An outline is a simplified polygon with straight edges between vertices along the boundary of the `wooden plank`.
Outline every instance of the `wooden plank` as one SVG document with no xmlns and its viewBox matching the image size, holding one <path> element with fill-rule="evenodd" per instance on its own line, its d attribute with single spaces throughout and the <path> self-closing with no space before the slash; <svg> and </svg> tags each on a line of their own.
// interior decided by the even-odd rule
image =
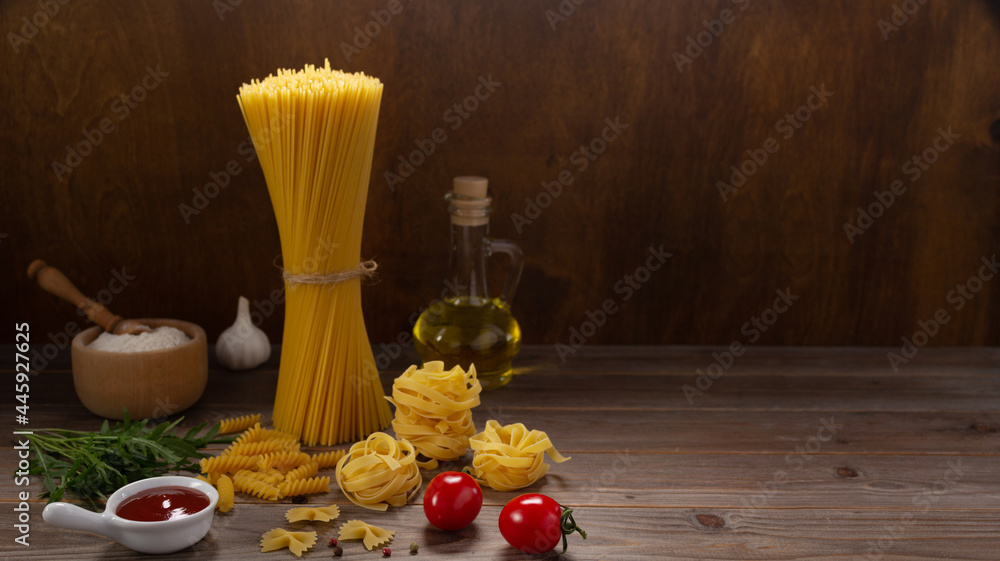
<svg viewBox="0 0 1000 561">
<path fill-rule="evenodd" d="M 657 509 L 613 508 L 582 508 L 575 512 L 576 521 L 589 533 L 586 540 L 571 536 L 567 560 L 721 560 L 734 559 L 839 561 L 846 558 L 859 559 L 868 554 L 881 554 L 880 560 L 913 561 L 994 561 L 1000 541 L 996 530 L 1000 522 L 1000 512 L 915 509 L 911 511 L 783 509 L 747 510 L 699 508 Z M 318 532 L 320 540 L 307 557 L 331 557 L 324 545 L 344 520 L 361 519 L 397 532 L 391 544 L 395 556 L 408 557 L 406 550 L 411 541 L 420 544 L 418 559 L 470 558 L 507 561 L 532 558 L 509 547 L 496 528 L 500 507 L 485 506 L 473 526 L 451 534 L 431 528 L 414 506 L 377 513 L 343 503 L 341 518 L 333 523 L 286 524 L 282 516 L 288 505 L 238 505 L 229 515 L 218 515 L 208 536 L 190 548 L 163 558 L 233 560 L 287 558 L 287 553 L 260 554 L 259 535 L 274 527 L 295 527 Z M 16 549 L 8 543 L 0 544 L 0 550 L 21 559 L 75 560 L 85 558 L 118 559 L 149 559 L 98 535 L 52 528 L 39 520 L 32 526 L 31 547 Z M 344 557 L 378 558 L 378 553 L 366 553 L 359 543 L 347 542 Z"/>
<path fill-rule="evenodd" d="M 685 375 L 575 372 L 538 371 L 518 376 L 507 388 L 482 394 L 482 402 L 486 408 L 535 407 L 541 408 L 569 403 L 581 409 L 638 408 L 697 410 L 756 410 L 823 411 L 1000 412 L 1000 376 L 966 378 L 946 376 L 908 377 L 863 373 L 846 376 L 796 376 L 790 372 L 775 374 L 725 374 L 714 380 L 691 373 Z M 248 398 L 260 407 L 270 408 L 277 382 L 277 371 L 232 372 L 213 370 L 200 405 L 224 410 L 246 404 Z M 69 372 L 45 372 L 44 385 L 32 392 L 31 402 L 39 406 L 58 405 L 76 401 Z M 395 371 L 382 374 L 383 390 L 389 394 Z M 2 403 L 14 403 L 12 385 L 0 392 Z M 613 379 L 613 391 L 597 391 L 609 378 Z M 253 387 L 252 393 L 233 391 L 242 386 Z M 956 379 L 968 380 L 957 385 Z"/>
<path fill-rule="evenodd" d="M 560 450 L 569 453 L 577 452 L 639 450 L 650 452 L 693 453 L 713 452 L 786 454 L 798 447 L 808 446 L 815 448 L 817 439 L 826 438 L 817 454 L 957 454 L 1000 455 L 1000 413 L 962 412 L 866 412 L 705 410 L 701 411 L 615 408 L 610 406 L 599 410 L 580 409 L 572 405 L 536 407 L 492 406 L 487 402 L 474 411 L 476 426 L 483 427 L 490 418 L 505 424 L 522 421 L 528 427 L 546 431 Z M 83 430 L 97 430 L 102 421 L 77 403 L 70 403 L 56 410 L 50 407 L 32 410 L 31 427 L 71 427 Z M 201 421 L 213 422 L 233 415 L 260 412 L 267 423 L 270 406 L 263 404 L 258 408 L 250 404 L 228 409 L 197 404 L 185 412 L 184 428 Z M 832 425 L 837 433 L 831 438 L 825 425 Z"/>
<path fill-rule="evenodd" d="M 727 377 L 769 375 L 802 378 L 825 377 L 851 377 L 861 375 L 910 379 L 919 377 L 938 378 L 995 378 L 1000 372 L 1000 347 L 929 347 L 922 349 L 912 360 L 895 371 L 886 358 L 887 352 L 897 352 L 899 347 L 783 347 L 756 345 L 747 347 L 744 355 L 734 358 L 732 366 L 724 372 Z M 728 347 L 716 346 L 584 345 L 562 361 L 553 345 L 525 345 L 515 360 L 515 372 L 527 374 L 555 372 L 598 373 L 605 375 L 634 374 L 660 374 L 693 375 L 717 362 Z M 382 352 L 389 364 L 383 375 L 394 376 L 411 364 L 418 364 L 420 359 L 413 346 L 405 346 L 391 354 L 376 344 L 373 349 L 377 356 Z M 71 368 L 68 350 L 47 362 L 46 373 L 68 372 Z M 277 371 L 280 357 L 280 345 L 275 345 L 270 360 L 255 371 L 236 373 L 242 375 Z M 0 350 L 0 372 L 13 372 L 13 345 L 1 345 Z M 216 362 L 210 346 L 210 370 L 229 373 Z"/>
<path fill-rule="evenodd" d="M 1000 470 L 996 457 L 964 456 L 951 457 L 931 456 L 831 455 L 789 454 L 783 455 L 679 454 L 654 454 L 631 451 L 617 454 L 575 453 L 569 462 L 551 465 L 551 472 L 542 480 L 518 493 L 538 492 L 557 497 L 566 504 L 577 506 L 759 508 L 862 508 L 907 509 L 932 498 L 937 509 L 995 509 L 1000 499 Z M 14 487 L 12 478 L 0 479 L 0 503 L 12 502 L 21 488 Z M 485 488 L 484 504 L 501 506 L 515 495 Z M 441 471 L 459 470 L 470 463 L 471 453 L 465 461 L 446 463 L 436 470 L 423 472 L 425 482 Z M 313 502 L 345 501 L 334 483 L 330 494 L 310 497 Z M 274 504 L 239 493 L 238 503 Z M 37 479 L 28 489 L 34 498 L 43 489 Z M 413 501 L 419 505 L 423 499 L 422 490 Z M 333 469 L 321 471 L 320 475 L 334 476 Z"/>
</svg>

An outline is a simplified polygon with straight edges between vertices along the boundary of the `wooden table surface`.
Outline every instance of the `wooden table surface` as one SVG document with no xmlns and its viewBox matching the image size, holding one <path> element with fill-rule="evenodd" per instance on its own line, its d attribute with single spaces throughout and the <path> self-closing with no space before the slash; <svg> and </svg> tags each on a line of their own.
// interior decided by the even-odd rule
<svg viewBox="0 0 1000 561">
<path fill-rule="evenodd" d="M 897 373 L 889 365 L 885 349 L 833 348 L 752 348 L 715 379 L 704 377 L 698 387 L 697 372 L 715 363 L 712 347 L 583 347 L 562 363 L 552 347 L 526 347 L 516 363 L 522 373 L 506 388 L 485 394 L 474 415 L 478 428 L 491 418 L 547 431 L 557 448 L 573 460 L 553 466 L 548 476 L 523 492 L 542 492 L 575 509 L 576 519 L 589 533 L 586 540 L 573 536 L 566 561 L 649 559 L 773 559 L 998 560 L 1000 553 L 1000 351 L 994 349 L 924 349 Z M 485 490 L 485 504 L 477 521 L 464 531 L 449 534 L 430 528 L 423 516 L 420 494 L 412 505 L 380 513 L 355 507 L 336 488 L 327 496 L 312 496 L 311 504 L 338 504 L 343 511 L 338 522 L 303 524 L 319 532 L 320 542 L 302 558 L 331 558 L 325 544 L 344 520 L 359 519 L 396 531 L 393 558 L 408 558 L 408 544 L 420 543 L 419 559 L 533 559 L 507 546 L 495 526 L 502 506 L 517 494 Z M 0 516 L 4 538 L 0 551 L 2 559 L 149 559 L 95 534 L 56 529 L 41 521 L 42 500 L 31 503 L 30 547 L 15 545 L 12 524 L 16 493 L 11 476 L 0 479 Z M 232 513 L 218 514 L 207 538 L 169 559 L 293 559 L 288 550 L 259 554 L 259 535 L 274 527 L 289 527 L 282 518 L 289 501 L 270 503 L 240 496 Z M 186 412 L 185 425 L 259 411 L 268 423 L 276 376 L 275 361 L 257 370 L 242 374 L 213 369 L 202 401 Z M 30 428 L 98 429 L 101 420 L 88 413 L 74 396 L 67 364 L 62 361 L 32 379 Z M 344 559 L 381 559 L 353 542 L 345 548 Z M 4 472 L 14 470 L 13 444 L 2 449 Z M 9 387 L 1 398 L 12 425 L 14 401 Z M 382 377 L 387 388 L 405 364 L 396 363 Z M 11 382 L 13 359 L 5 352 L 3 366 Z M 685 385 L 703 392 L 687 399 Z"/>
</svg>

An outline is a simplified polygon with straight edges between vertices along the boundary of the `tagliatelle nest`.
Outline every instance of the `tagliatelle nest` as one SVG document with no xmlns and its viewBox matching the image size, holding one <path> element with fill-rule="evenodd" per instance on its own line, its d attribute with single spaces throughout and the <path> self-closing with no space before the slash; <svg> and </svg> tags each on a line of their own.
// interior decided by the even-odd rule
<svg viewBox="0 0 1000 561">
<path fill-rule="evenodd" d="M 480 403 L 481 385 L 477 378 L 475 366 L 471 364 L 467 372 L 458 365 L 446 372 L 442 361 L 432 361 L 424 364 L 422 368 L 411 366 L 394 381 L 392 397 L 386 397 L 396 408 L 392 426 L 398 438 L 409 441 L 419 453 L 431 460 L 426 462 L 417 462 L 420 467 L 426 469 L 436 469 L 439 460 L 444 461 L 456 460 L 464 455 L 469 446 L 469 437 L 476 433 L 471 410 Z"/>
<path fill-rule="evenodd" d="M 561 463 L 570 459 L 559 454 L 545 433 L 537 430 L 529 430 L 521 423 L 503 426 L 494 420 L 489 420 L 484 431 L 470 438 L 470 444 L 474 451 L 473 466 L 473 475 L 480 483 L 484 482 L 493 489 L 499 491 L 512 491 L 526 487 L 537 481 L 548 472 L 550 466 L 543 461 L 546 453 L 557 463 Z"/>
<path fill-rule="evenodd" d="M 419 490 L 422 479 L 416 460 L 416 451 L 411 443 L 405 440 L 397 440 L 385 433 L 374 432 L 366 440 L 355 443 L 338 463 L 336 469 L 336 481 L 347 498 L 359 506 L 374 510 L 384 511 L 390 506 L 404 506 Z"/>
</svg>

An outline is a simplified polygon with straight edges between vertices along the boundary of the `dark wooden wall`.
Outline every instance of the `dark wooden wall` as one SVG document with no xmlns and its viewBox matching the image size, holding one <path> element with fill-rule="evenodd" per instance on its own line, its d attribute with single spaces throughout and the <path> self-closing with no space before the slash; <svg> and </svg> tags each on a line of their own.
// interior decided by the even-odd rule
<svg viewBox="0 0 1000 561">
<path fill-rule="evenodd" d="M 73 0 L 46 18 L 37 0 L 3 2 L 0 17 L 8 43 L 0 48 L 3 194 L 4 322 L 29 321 L 40 339 L 78 317 L 25 279 L 25 266 L 39 256 L 61 268 L 87 292 L 98 293 L 120 267 L 135 277 L 108 306 L 126 316 L 180 317 L 204 325 L 212 340 L 233 318 L 237 295 L 264 302 L 282 285 L 273 261 L 281 250 L 261 170 L 245 151 L 246 130 L 234 97 L 242 81 L 329 58 L 334 66 L 377 75 L 385 84 L 366 218 L 363 254 L 381 261 L 381 281 L 364 289 L 364 307 L 372 340 L 388 342 L 407 330 L 409 316 L 440 293 L 446 273 L 447 216 L 442 198 L 455 174 L 485 174 L 496 192 L 493 235 L 515 240 L 525 249 L 526 268 L 514 307 L 529 343 L 561 343 L 609 298 L 618 309 L 587 343 L 708 344 L 752 339 L 742 325 L 772 306 L 778 288 L 799 296 L 756 343 L 895 345 L 943 307 L 949 319 L 930 340 L 933 345 L 994 345 L 1000 342 L 1000 279 L 989 280 L 960 310 L 948 293 L 979 271 L 980 258 L 1000 250 L 1000 15 L 992 0 L 749 1 L 562 1 L 565 21 L 555 19 L 560 1 L 409 1 L 350 62 L 341 51 L 389 0 L 355 2 L 247 0 L 218 15 L 227 0 L 151 1 Z M 394 191 L 382 175 L 440 126 L 449 138 Z M 565 169 L 574 181 L 536 219 L 518 229 L 512 217 Z M 899 179 L 907 190 L 851 243 L 843 227 Z M 58 179 L 51 165 L 105 120 L 114 127 L 71 172 Z M 455 131 L 444 112 L 474 92 L 480 76 L 501 83 Z M 183 216 L 178 208 L 228 165 L 240 168 L 198 215 Z M 755 150 L 778 149 L 725 201 L 717 186 Z M 602 133 L 607 118 L 629 125 L 585 170 L 572 153 Z M 626 300 L 622 280 L 644 263 L 650 247 L 662 247 L 673 256 Z M 679 72 L 676 58 L 719 16 L 736 18 Z M 958 135 L 915 182 L 906 162 L 933 146 L 940 128 Z M 834 92 L 794 130 L 781 121 L 809 100 L 814 87 Z M 166 74 L 126 113 L 121 97 L 143 82 L 149 67 Z M 281 307 L 263 323 L 272 338 L 281 337 Z M 891 30 L 894 3 L 913 12 Z M 22 18 L 42 23 L 35 34 Z"/>
</svg>

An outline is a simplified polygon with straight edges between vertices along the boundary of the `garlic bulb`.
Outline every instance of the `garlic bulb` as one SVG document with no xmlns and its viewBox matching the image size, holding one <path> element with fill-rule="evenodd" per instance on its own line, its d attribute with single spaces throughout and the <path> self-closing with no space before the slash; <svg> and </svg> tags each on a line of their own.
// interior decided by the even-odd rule
<svg viewBox="0 0 1000 561">
<path fill-rule="evenodd" d="M 241 296 L 238 302 L 238 311 L 236 321 L 220 335 L 216 344 L 216 358 L 230 370 L 244 370 L 254 368 L 267 361 L 270 356 L 271 350 L 269 340 L 266 334 L 252 323 L 249 310 L 249 302 L 246 298 Z"/>
</svg>

